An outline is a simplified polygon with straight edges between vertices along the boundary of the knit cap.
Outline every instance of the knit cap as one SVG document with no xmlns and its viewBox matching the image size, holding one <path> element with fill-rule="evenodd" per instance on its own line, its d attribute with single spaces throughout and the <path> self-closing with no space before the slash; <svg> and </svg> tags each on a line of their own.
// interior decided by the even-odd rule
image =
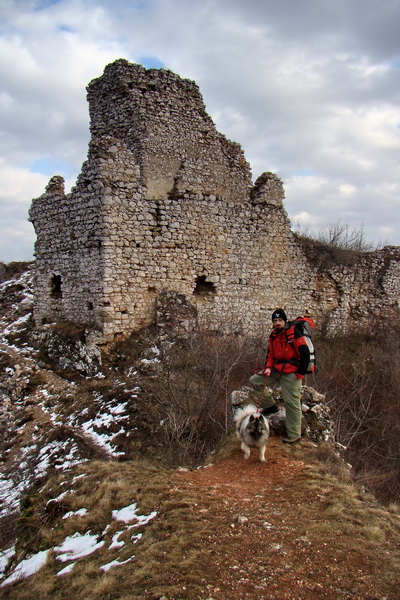
<svg viewBox="0 0 400 600">
<path fill-rule="evenodd" d="M 276 308 L 272 314 L 272 320 L 279 318 L 285 321 L 285 323 L 287 322 L 287 318 L 286 314 L 284 310 L 280 308 L 277 309 Z"/>
</svg>

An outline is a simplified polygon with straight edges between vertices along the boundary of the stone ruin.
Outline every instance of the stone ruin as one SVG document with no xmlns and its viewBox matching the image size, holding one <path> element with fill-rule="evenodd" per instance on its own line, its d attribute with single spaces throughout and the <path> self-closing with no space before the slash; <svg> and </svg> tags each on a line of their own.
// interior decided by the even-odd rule
<svg viewBox="0 0 400 600">
<path fill-rule="evenodd" d="M 102 76 L 88 85 L 91 139 L 87 157 L 72 193 L 65 194 L 63 177 L 56 176 L 51 179 L 44 194 L 32 202 L 30 218 L 37 233 L 34 318 L 38 327 L 58 321 L 69 321 L 98 332 L 106 343 L 156 321 L 158 299 L 164 294 L 176 295 L 191 307 L 197 323 L 212 329 L 241 333 L 261 333 L 270 328 L 270 313 L 277 306 L 284 306 L 291 317 L 308 311 L 315 318 L 318 328 L 333 335 L 352 325 L 364 325 L 384 310 L 387 316 L 399 317 L 400 248 L 390 246 L 378 251 L 360 254 L 350 265 L 321 263 L 292 231 L 283 203 L 284 193 L 282 182 L 273 173 L 265 172 L 253 184 L 250 169 L 240 146 L 218 132 L 207 112 L 197 85 L 167 70 L 148 69 L 121 59 L 106 67 Z"/>
</svg>

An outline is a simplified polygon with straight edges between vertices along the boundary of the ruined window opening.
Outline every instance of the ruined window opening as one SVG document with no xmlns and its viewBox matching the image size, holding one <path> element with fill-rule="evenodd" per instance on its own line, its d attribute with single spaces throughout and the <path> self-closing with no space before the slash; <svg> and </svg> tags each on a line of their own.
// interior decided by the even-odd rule
<svg viewBox="0 0 400 600">
<path fill-rule="evenodd" d="M 51 280 L 51 298 L 56 299 L 61 299 L 62 297 L 62 280 L 60 275 L 53 275 L 52 279 Z"/>
<path fill-rule="evenodd" d="M 153 213 L 152 212 L 155 223 L 154 224 L 153 234 L 156 235 L 160 235 L 161 233 L 161 219 L 162 221 L 161 209 L 159 205 L 157 204 Z"/>
<path fill-rule="evenodd" d="M 92 311 L 94 307 L 92 302 L 90 301 L 88 301 L 87 304 L 87 309 L 90 311 Z"/>
<path fill-rule="evenodd" d="M 197 277 L 196 282 L 195 288 L 193 293 L 196 295 L 202 295 L 200 296 L 211 295 L 216 294 L 216 288 L 214 284 L 213 283 L 206 280 L 206 276 L 202 275 Z"/>
</svg>

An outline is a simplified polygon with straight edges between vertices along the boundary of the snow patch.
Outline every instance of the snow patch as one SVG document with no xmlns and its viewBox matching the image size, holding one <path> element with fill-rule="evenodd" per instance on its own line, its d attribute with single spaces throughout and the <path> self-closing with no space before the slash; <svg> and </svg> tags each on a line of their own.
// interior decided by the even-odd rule
<svg viewBox="0 0 400 600">
<path fill-rule="evenodd" d="M 83 508 L 76 511 L 70 511 L 65 514 L 64 515 L 62 518 L 65 519 L 69 518 L 73 516 L 77 516 L 81 517 L 86 515 L 88 512 L 86 508 Z"/>
<path fill-rule="evenodd" d="M 91 554 L 104 545 L 104 541 L 97 542 L 97 536 L 89 534 L 81 534 L 77 532 L 71 536 L 67 537 L 61 545 L 54 548 L 54 552 L 58 554 L 57 559 L 63 562 L 71 560 L 76 560 Z"/>
<path fill-rule="evenodd" d="M 10 576 L 1 583 L 0 587 L 3 587 L 20 579 L 26 578 L 40 570 L 46 562 L 50 550 L 44 550 L 34 555 L 27 559 L 21 561 Z"/>
<path fill-rule="evenodd" d="M 114 560 L 104 565 L 99 568 L 105 572 L 106 572 L 115 566 L 119 566 L 127 563 L 131 561 L 136 557 L 134 556 L 131 557 L 127 559 L 128 560 L 122 561 Z"/>
<path fill-rule="evenodd" d="M 112 516 L 115 520 L 124 522 L 129 523 L 135 519 L 138 521 L 131 527 L 136 527 L 147 524 L 151 520 L 157 515 L 157 512 L 155 511 L 146 516 L 140 515 L 137 514 L 137 505 L 138 504 L 134 503 L 130 505 L 119 510 L 112 511 Z"/>
</svg>

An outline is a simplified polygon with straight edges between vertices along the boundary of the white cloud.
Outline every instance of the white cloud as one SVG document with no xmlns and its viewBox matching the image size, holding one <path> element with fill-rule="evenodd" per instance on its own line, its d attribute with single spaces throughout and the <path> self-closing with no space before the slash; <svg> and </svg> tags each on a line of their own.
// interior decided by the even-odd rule
<svg viewBox="0 0 400 600">
<path fill-rule="evenodd" d="M 364 223 L 367 234 L 400 245 L 400 186 L 397 163 L 400 147 L 400 91 L 398 86 L 400 47 L 397 29 L 400 15 L 400 2 L 389 0 L 301 0 L 246 0 L 113 0 L 61 0 L 57 1 L 3 0 L 0 6 L 0 82 L 0 154 L 7 163 L 10 175 L 24 173 L 22 190 L 18 183 L 11 194 L 9 179 L 0 183 L 1 212 L 8 216 L 3 228 L 0 260 L 15 260 L 16 239 L 26 234 L 25 217 L 32 197 L 42 192 L 54 168 L 70 180 L 76 177 L 87 152 L 89 120 L 85 88 L 91 79 L 100 76 L 106 64 L 122 56 L 134 62 L 147 57 L 198 83 L 208 110 L 221 132 L 242 145 L 256 178 L 264 170 L 275 171 L 286 185 L 286 207 L 293 222 L 298 215 L 312 214 L 312 223 L 340 217 L 349 218 L 351 226 Z M 38 191 L 38 169 L 44 187 Z"/>
<path fill-rule="evenodd" d="M 0 221 L 0 256 L 4 256 L 10 260 L 31 260 L 35 236 L 33 228 L 28 221 L 28 210 L 32 197 L 42 194 L 49 178 L 37 173 L 33 173 L 26 169 L 7 163 L 0 159 L 0 175 L 1 189 L 0 202 L 1 206 Z"/>
</svg>

